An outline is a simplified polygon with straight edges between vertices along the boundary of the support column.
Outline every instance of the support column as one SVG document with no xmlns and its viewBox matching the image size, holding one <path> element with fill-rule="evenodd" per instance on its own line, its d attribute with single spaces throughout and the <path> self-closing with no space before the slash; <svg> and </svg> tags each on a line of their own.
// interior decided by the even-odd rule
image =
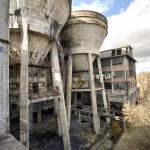
<svg viewBox="0 0 150 150">
<path fill-rule="evenodd" d="M 93 121 L 95 133 L 98 134 L 100 133 L 100 118 L 98 114 L 97 107 L 96 92 L 95 88 L 94 75 L 93 67 L 92 54 L 90 53 L 88 54 L 89 68 L 89 76 L 90 80 L 91 92 L 91 101 L 92 105 L 93 117 Z"/>
<path fill-rule="evenodd" d="M 42 116 L 41 111 L 41 102 L 38 107 L 37 116 L 37 122 L 40 123 L 41 123 L 41 114 Z"/>
<path fill-rule="evenodd" d="M 74 100 L 73 105 L 76 109 L 77 107 L 78 102 L 77 99 L 77 92 L 74 92 Z M 76 111 L 74 111 L 75 116 L 78 116 L 78 112 Z"/>
<path fill-rule="evenodd" d="M 111 61 L 111 80 L 112 90 L 112 94 L 114 94 L 114 88 L 113 77 L 112 64 L 112 58 Z"/>
<path fill-rule="evenodd" d="M 30 103 L 29 108 L 29 132 L 32 132 L 33 128 L 33 105 L 34 104 Z"/>
<path fill-rule="evenodd" d="M 22 31 L 23 37 L 22 41 L 21 54 L 21 64 L 20 81 L 20 141 L 29 148 L 29 112 L 28 91 L 28 59 L 28 23 L 26 18 L 24 17 L 22 17 Z"/>
<path fill-rule="evenodd" d="M 59 136 L 62 136 L 62 131 L 61 122 L 60 115 L 60 111 L 59 107 L 60 109 L 59 98 L 55 98 L 54 107 L 55 105 L 55 112 L 57 116 L 57 120 L 58 132 Z"/>
<path fill-rule="evenodd" d="M 54 110 L 56 114 L 57 121 L 58 131 L 59 136 L 62 136 L 62 129 L 61 125 L 60 112 L 60 108 L 59 110 L 60 107 L 59 98 L 55 98 L 54 101 Z M 53 64 L 52 59 L 53 59 L 51 55 L 51 60 L 52 72 L 53 84 L 56 88 L 55 75 L 54 77 L 55 71 L 53 65 L 52 67 Z"/>
<path fill-rule="evenodd" d="M 67 93 L 66 100 L 67 114 L 68 124 L 68 128 L 70 131 L 70 127 L 71 113 L 71 102 L 72 88 L 72 66 L 73 68 L 72 61 L 72 55 L 68 56 L 69 61 L 68 62 L 68 66 L 67 64 L 68 67 L 67 72 L 68 70 L 67 79 Z"/>
<path fill-rule="evenodd" d="M 9 45 L 8 47 L 9 41 L 8 43 L 9 37 L 8 20 L 9 20 L 8 16 L 9 10 L 9 0 L 0 0 L 0 138 L 6 137 L 6 136 L 9 131 Z"/>
<path fill-rule="evenodd" d="M 74 92 L 74 104 L 72 105 L 77 106 L 78 101 L 77 100 L 77 92 Z"/>
<path fill-rule="evenodd" d="M 106 108 L 106 112 L 108 115 L 108 105 L 106 95 L 104 83 L 102 69 L 100 60 L 100 56 L 98 56 L 97 59 L 98 69 L 100 78 L 100 82 L 102 85 L 102 94 L 104 106 L 105 110 Z M 106 118 L 107 124 L 111 123 L 110 122 L 110 119 L 108 118 Z"/>
<path fill-rule="evenodd" d="M 63 82 L 62 80 L 60 67 L 59 62 L 58 54 L 57 49 L 57 45 L 56 41 L 54 41 L 52 42 L 51 59 L 51 64 L 54 72 L 53 73 L 53 83 L 56 88 L 57 86 L 60 94 L 59 103 L 60 120 L 61 120 L 62 133 L 64 145 L 64 149 L 67 150 L 71 150 L 70 140 L 68 128 L 67 117 L 65 105 L 64 95 L 63 86 Z"/>
</svg>

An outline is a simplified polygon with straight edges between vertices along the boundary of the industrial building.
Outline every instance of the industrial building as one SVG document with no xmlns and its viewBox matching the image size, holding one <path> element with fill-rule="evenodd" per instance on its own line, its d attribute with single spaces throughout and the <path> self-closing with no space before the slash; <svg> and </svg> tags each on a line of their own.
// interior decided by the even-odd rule
<svg viewBox="0 0 150 150">
<path fill-rule="evenodd" d="M 63 85 L 59 60 L 59 55 L 61 48 L 59 41 L 59 35 L 70 14 L 71 10 L 71 0 L 58 0 L 53 1 L 49 0 L 38 0 L 40 1 L 34 0 L 11 0 L 9 6 L 9 1 L 2 1 L 1 6 L 7 14 L 0 17 L 4 17 L 7 21 L 4 27 L 7 29 L 5 34 L 10 36 L 0 38 L 4 41 L 9 41 L 9 49 L 7 52 L 8 56 L 1 56 L 6 59 L 1 59 L 1 66 L 1 72 L 4 78 L 1 84 L 2 88 L 1 89 L 5 96 L 1 100 L 8 109 L 10 103 L 10 110 L 6 109 L 2 109 L 3 118 L 7 119 L 10 123 L 10 127 L 8 129 L 8 123 L 4 122 L 4 133 L 1 135 L 4 136 L 6 132 L 11 132 L 14 136 L 19 135 L 19 139 L 29 150 L 30 144 L 30 134 L 34 126 L 33 122 L 41 122 L 42 116 L 42 110 L 53 109 L 51 112 L 55 112 L 56 116 L 56 126 L 58 134 L 62 137 L 64 145 L 64 149 L 67 150 L 71 149 L 68 127 L 64 96 Z M 13 118 L 19 118 L 15 125 L 13 125 Z M 5 75 L 3 69 L 4 68 L 8 68 L 8 62 L 9 64 L 9 69 L 5 70 Z M 13 131 L 14 127 L 16 127 L 16 131 Z M 9 24 L 9 32 L 8 29 L 8 22 Z M 9 15 L 9 23 L 8 21 L 8 17 Z M 5 67 L 3 63 L 7 65 Z M 9 83 L 9 86 L 5 83 Z M 5 117 L 7 112 L 7 118 Z"/>
<path fill-rule="evenodd" d="M 102 138 L 106 136 L 106 128 L 110 125 L 109 104 L 118 103 L 126 101 L 135 102 L 137 97 L 135 65 L 135 61 L 132 55 L 132 48 L 129 46 L 98 53 L 108 32 L 108 23 L 106 18 L 101 14 L 91 11 L 83 10 L 71 12 L 71 0 L 10 0 L 10 6 L 8 1 L 3 0 L 0 4 L 4 10 L 4 20 L 2 28 L 0 31 L 0 92 L 0 123 L 0 140 L 2 139 L 0 148 L 10 148 L 13 142 L 12 150 L 16 150 L 16 146 L 20 150 L 32 149 L 32 144 L 31 140 L 35 133 L 42 131 L 46 133 L 48 129 L 53 130 L 63 142 L 64 150 L 71 150 L 72 143 L 72 135 L 81 138 L 80 133 L 84 130 L 84 134 L 89 132 L 97 137 L 101 134 Z M 20 142 L 13 139 L 11 144 L 7 139 L 8 137 L 12 140 L 12 135 L 17 138 Z M 88 136 L 86 134 L 84 141 Z"/>
<path fill-rule="evenodd" d="M 75 11 L 77 12 L 72 12 L 70 17 L 65 26 L 62 32 L 62 45 L 64 49 L 65 60 L 68 65 L 67 80 L 66 85 L 67 83 L 66 100 L 66 106 L 69 121 L 70 122 L 71 111 L 75 112 L 79 115 L 80 121 L 85 120 L 92 120 L 93 115 L 93 124 L 95 133 L 100 134 L 100 119 L 98 111 L 97 100 L 97 92 L 101 92 L 103 96 L 101 100 L 104 104 L 104 107 L 107 108 L 107 104 L 106 97 L 103 80 L 101 69 L 101 65 L 99 57 L 99 50 L 103 41 L 107 34 L 107 28 L 108 30 L 107 22 L 106 18 L 102 15 L 98 13 L 89 11 Z M 97 62 L 97 78 L 95 77 L 94 72 L 94 68 L 93 64 L 94 60 Z M 72 100 L 73 106 L 71 103 Z M 93 37 L 91 40 L 91 36 Z"/>
<path fill-rule="evenodd" d="M 124 46 L 126 47 L 115 48 L 117 49 L 112 49 L 100 52 L 100 57 L 102 66 L 103 78 L 104 76 L 105 89 L 108 101 L 110 105 L 110 107 L 115 108 L 118 110 L 121 110 L 122 108 L 123 103 L 128 102 L 132 103 L 130 104 L 137 103 L 138 101 L 139 95 L 137 86 L 136 77 L 136 70 L 135 66 L 136 60 L 134 59 L 132 50 L 133 50 L 131 46 Z"/>
</svg>

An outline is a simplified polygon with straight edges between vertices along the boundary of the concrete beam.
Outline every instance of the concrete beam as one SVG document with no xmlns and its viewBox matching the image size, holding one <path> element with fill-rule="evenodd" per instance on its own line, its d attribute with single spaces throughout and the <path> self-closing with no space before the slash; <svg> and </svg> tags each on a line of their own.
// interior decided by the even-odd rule
<svg viewBox="0 0 150 150">
<path fill-rule="evenodd" d="M 57 49 L 57 45 L 56 41 L 54 41 L 52 42 L 51 59 L 51 63 L 53 70 L 53 82 L 54 86 L 58 88 L 60 96 L 59 99 L 59 113 L 61 122 L 62 134 L 64 145 L 64 149 L 67 150 L 71 150 L 70 139 L 68 128 L 67 116 L 66 111 L 64 96 L 63 82 L 62 80 L 60 67 L 58 55 Z"/>
<path fill-rule="evenodd" d="M 22 34 L 23 40 L 22 38 L 21 55 L 21 64 L 20 81 L 20 141 L 29 148 L 29 109 L 28 92 L 28 78 L 29 74 L 28 69 L 28 59 L 29 54 L 28 45 L 28 23 L 27 18 L 23 17 L 22 18 Z"/>
<path fill-rule="evenodd" d="M 67 112 L 68 126 L 69 131 L 70 130 L 70 126 L 71 114 L 71 102 L 72 88 L 72 70 L 73 66 L 72 61 L 72 55 L 71 55 L 67 58 L 69 58 L 67 70 L 68 74 L 67 75 L 67 89 L 66 102 L 66 106 L 67 110 L 66 108 Z"/>
<path fill-rule="evenodd" d="M 99 134 L 100 132 L 100 118 L 98 114 L 97 107 L 96 93 L 95 86 L 94 77 L 93 64 L 92 55 L 90 52 L 88 55 L 89 71 L 89 75 L 91 90 L 91 100 L 92 106 L 93 118 L 94 130 L 96 134 Z"/>
<path fill-rule="evenodd" d="M 100 60 L 100 56 L 98 56 L 97 59 L 98 69 L 100 78 L 100 82 L 102 85 L 102 94 L 104 106 L 105 110 L 106 108 L 106 112 L 108 115 L 108 102 L 107 101 L 105 89 L 103 77 L 101 64 Z M 110 119 L 108 118 L 106 118 L 107 123 L 109 124 L 110 123 Z"/>
</svg>

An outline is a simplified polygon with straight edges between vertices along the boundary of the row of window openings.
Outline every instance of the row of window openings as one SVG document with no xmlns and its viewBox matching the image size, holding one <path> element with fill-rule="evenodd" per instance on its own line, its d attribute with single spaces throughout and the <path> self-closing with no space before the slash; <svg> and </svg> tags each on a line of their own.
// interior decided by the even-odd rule
<svg viewBox="0 0 150 150">
<path fill-rule="evenodd" d="M 121 50 L 120 49 L 118 50 L 113 50 L 112 52 L 112 56 L 121 55 Z"/>
<path fill-rule="evenodd" d="M 130 88 L 132 88 L 136 87 L 136 82 L 130 82 L 132 83 L 128 83 L 128 86 L 127 83 L 117 83 L 113 84 L 114 91 L 115 90 L 127 90 L 127 86 Z M 110 83 L 105 83 L 105 89 L 112 89 L 112 84 Z"/>
<path fill-rule="evenodd" d="M 112 73 L 110 72 L 105 73 L 107 72 L 105 72 L 103 76 L 104 76 L 104 79 L 111 79 L 112 77 L 115 78 L 125 78 L 125 71 L 117 71 L 113 72 Z"/>
<path fill-rule="evenodd" d="M 112 73 L 110 72 L 104 72 L 103 75 L 104 79 L 118 78 L 124 78 L 125 80 L 126 77 L 130 77 L 135 74 L 135 71 L 131 72 L 132 71 L 127 71 L 125 74 L 125 71 L 113 71 Z"/>
<path fill-rule="evenodd" d="M 111 62 L 112 60 L 112 65 L 122 65 L 124 62 L 124 57 L 119 57 L 115 58 L 109 58 L 101 60 L 102 67 L 103 66 L 111 66 Z"/>
<path fill-rule="evenodd" d="M 115 56 L 123 54 L 122 53 L 122 51 L 123 49 L 119 49 L 115 50 L 112 50 L 112 56 Z M 129 53 L 129 49 L 125 48 L 124 47 L 124 50 L 126 53 L 127 55 Z"/>
<path fill-rule="evenodd" d="M 115 90 L 127 90 L 127 84 L 125 83 L 117 83 L 113 84 L 114 91 Z M 105 89 L 110 89 L 111 91 L 112 87 L 112 84 L 110 83 L 105 83 Z"/>
</svg>

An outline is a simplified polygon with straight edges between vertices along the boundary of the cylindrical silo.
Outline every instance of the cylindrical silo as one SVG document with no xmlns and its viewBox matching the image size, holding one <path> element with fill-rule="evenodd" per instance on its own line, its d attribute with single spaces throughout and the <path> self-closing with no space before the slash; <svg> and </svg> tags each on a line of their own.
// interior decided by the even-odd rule
<svg viewBox="0 0 150 150">
<path fill-rule="evenodd" d="M 96 91 L 100 91 L 104 89 L 102 85 L 103 85 L 103 80 L 101 70 L 101 66 L 100 62 L 99 55 L 100 48 L 104 40 L 107 35 L 108 25 L 107 20 L 103 15 L 96 12 L 83 10 L 79 10 L 81 11 L 76 11 L 71 13 L 71 15 L 64 28 L 63 29 L 61 36 L 62 43 L 66 57 L 65 57 L 68 62 L 67 83 L 67 107 L 68 123 L 70 126 L 71 106 L 71 96 L 72 92 L 90 92 L 91 96 L 91 102 L 92 106 L 89 106 L 90 110 L 92 109 L 93 119 L 94 129 L 96 134 L 100 134 L 100 118 L 97 109 L 97 104 Z M 98 87 L 96 87 L 95 80 L 94 70 L 93 66 L 93 62 L 96 57 L 97 61 L 98 71 L 99 76 L 98 81 Z M 104 99 L 105 103 L 106 101 L 106 97 L 102 99 Z M 104 96 L 106 96 L 105 93 Z"/>
<path fill-rule="evenodd" d="M 14 55 L 13 53 L 17 51 L 17 55 L 15 55 L 15 59 L 21 60 L 20 59 L 20 54 L 22 38 L 21 37 L 21 31 L 22 27 L 21 16 L 27 16 L 28 23 L 29 28 L 28 26 L 29 32 L 28 30 L 29 38 L 29 51 L 30 59 L 29 61 L 35 64 L 38 64 L 41 58 L 47 51 L 47 49 L 50 49 L 50 41 L 54 39 L 58 41 L 58 37 L 61 30 L 68 18 L 71 10 L 70 9 L 70 0 L 19 0 L 11 0 L 10 3 L 10 33 L 11 31 L 10 38 L 11 45 L 10 50 L 10 54 L 12 51 L 12 55 Z"/>
<path fill-rule="evenodd" d="M 73 67 L 74 71 L 84 71 L 88 70 L 88 63 L 87 58 L 88 58 L 86 54 L 88 53 L 97 54 L 98 56 L 100 49 L 100 48 L 107 34 L 107 28 L 108 30 L 107 23 L 107 19 L 102 15 L 96 12 L 88 11 L 75 11 L 74 13 L 73 11 L 63 30 L 62 34 L 63 44 L 65 52 L 66 55 L 71 54 L 73 54 L 73 62 L 74 66 Z M 95 57 L 93 55 L 93 61 Z"/>
<path fill-rule="evenodd" d="M 58 42 L 59 35 L 70 14 L 71 10 L 71 0 L 11 0 L 10 3 L 10 63 L 14 64 L 19 63 L 21 64 L 20 83 L 20 132 L 21 141 L 26 145 L 29 146 L 29 135 L 28 130 L 29 132 L 28 125 L 29 118 L 28 105 L 31 103 L 28 99 L 28 87 L 29 89 L 28 82 L 29 76 L 28 65 L 40 66 L 42 62 L 45 58 L 49 52 L 55 52 L 52 58 L 53 59 L 57 58 L 57 47 L 55 48 Z M 60 97 L 60 102 L 57 107 L 58 107 L 60 120 L 61 124 L 62 134 L 64 142 L 64 146 L 65 150 L 70 150 L 70 142 L 68 129 L 66 115 L 65 105 L 63 92 L 58 91 L 62 94 Z M 53 64 L 53 70 L 60 71 L 60 66 Z M 61 78 L 60 72 L 54 73 L 53 72 L 54 79 L 56 75 Z M 58 85 L 60 91 L 61 90 L 61 83 Z"/>
</svg>

